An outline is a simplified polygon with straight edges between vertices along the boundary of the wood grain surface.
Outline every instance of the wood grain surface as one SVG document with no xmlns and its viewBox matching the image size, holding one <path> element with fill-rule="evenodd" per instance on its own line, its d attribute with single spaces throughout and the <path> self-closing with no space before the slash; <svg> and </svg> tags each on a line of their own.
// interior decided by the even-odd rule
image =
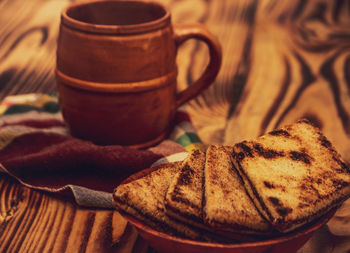
<svg viewBox="0 0 350 253">
<path fill-rule="evenodd" d="M 223 48 L 223 64 L 215 83 L 205 92 L 186 106 L 202 142 L 232 144 L 241 140 L 255 137 L 284 124 L 290 123 L 300 118 L 307 118 L 318 125 L 339 151 L 348 163 L 350 162 L 350 0 L 301 0 L 289 1 L 265 0 L 161 0 L 172 12 L 173 23 L 202 23 L 219 39 Z M 132 228 L 115 212 L 108 210 L 84 209 L 67 200 L 25 188 L 1 173 L 0 178 L 0 252 L 152 252 Z M 60 11 L 71 2 L 67 0 L 0 0 L 0 100 L 8 95 L 33 92 L 51 93 L 56 91 L 54 75 L 56 42 L 57 38 Z M 177 58 L 179 70 L 178 81 L 183 89 L 199 76 L 207 63 L 208 54 L 205 45 L 190 40 L 182 46 Z"/>
</svg>

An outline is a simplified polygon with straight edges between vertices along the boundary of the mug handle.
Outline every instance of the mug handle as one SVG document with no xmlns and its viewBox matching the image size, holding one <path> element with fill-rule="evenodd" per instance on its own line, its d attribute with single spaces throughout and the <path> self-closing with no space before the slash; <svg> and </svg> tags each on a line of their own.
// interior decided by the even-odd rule
<svg viewBox="0 0 350 253">
<path fill-rule="evenodd" d="M 208 47 L 210 60 L 206 68 L 198 80 L 196 81 L 184 90 L 178 93 L 176 99 L 176 108 L 177 108 L 193 98 L 197 96 L 204 90 L 210 86 L 215 79 L 219 71 L 221 65 L 222 59 L 222 51 L 221 47 L 219 43 L 216 39 L 203 25 L 197 24 L 190 25 L 174 25 L 174 37 L 177 49 L 184 42 L 189 39 L 197 39 L 205 43 Z"/>
</svg>

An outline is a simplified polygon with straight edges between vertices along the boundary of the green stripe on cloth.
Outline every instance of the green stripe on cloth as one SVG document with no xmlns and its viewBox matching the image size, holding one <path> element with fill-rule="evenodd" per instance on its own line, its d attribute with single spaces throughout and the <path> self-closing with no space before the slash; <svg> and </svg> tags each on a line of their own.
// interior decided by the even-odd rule
<svg viewBox="0 0 350 253">
<path fill-rule="evenodd" d="M 201 142 L 198 136 L 194 133 L 189 132 L 187 133 L 186 133 L 177 139 L 175 141 L 184 147 L 188 146 L 189 145 L 194 143 Z"/>
<path fill-rule="evenodd" d="M 43 111 L 51 113 L 55 113 L 59 112 L 60 108 L 57 102 L 52 101 L 48 101 L 50 102 L 45 103 L 43 107 Z"/>
<path fill-rule="evenodd" d="M 38 111 L 41 109 L 39 108 L 31 105 L 19 104 L 14 104 L 16 105 L 12 105 L 9 107 L 7 109 L 4 113 L 4 115 L 9 115 L 13 114 L 22 113 L 28 112 L 33 110 Z"/>
<path fill-rule="evenodd" d="M 5 112 L 4 111 L 4 115 L 8 115 L 12 114 L 23 113 L 31 111 L 41 111 L 51 113 L 57 113 L 60 109 L 59 110 L 59 105 L 55 102 L 49 101 L 42 106 L 40 107 L 35 106 L 26 104 L 16 104 L 9 106 Z"/>
<path fill-rule="evenodd" d="M 57 97 L 44 94 L 40 94 L 30 93 L 28 94 L 23 94 L 19 95 L 9 96 L 0 101 L 0 115 L 6 114 L 7 115 L 16 114 L 20 114 L 25 113 L 31 111 L 46 112 L 55 114 L 59 112 L 59 107 Z"/>
</svg>

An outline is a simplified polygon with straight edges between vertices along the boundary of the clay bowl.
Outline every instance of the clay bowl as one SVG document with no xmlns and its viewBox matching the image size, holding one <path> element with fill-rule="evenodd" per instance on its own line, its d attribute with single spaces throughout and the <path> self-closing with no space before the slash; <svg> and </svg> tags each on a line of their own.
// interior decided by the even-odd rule
<svg viewBox="0 0 350 253">
<path fill-rule="evenodd" d="M 150 246 L 157 250 L 159 252 L 175 253 L 179 252 L 184 253 L 198 253 L 202 252 L 211 253 L 271 253 L 294 253 L 304 245 L 311 237 L 314 232 L 327 222 L 334 214 L 336 210 L 332 210 L 312 224 L 300 230 L 275 238 L 262 241 L 237 243 L 233 244 L 210 243 L 190 240 L 177 237 L 157 231 L 146 225 L 140 221 L 126 214 L 122 214 L 125 219 L 136 228 L 142 238 L 148 242 Z"/>
<path fill-rule="evenodd" d="M 331 210 L 323 216 L 311 223 L 301 228 L 294 231 L 272 239 L 268 239 L 261 241 L 236 243 L 232 244 L 210 243 L 191 240 L 177 237 L 155 230 L 142 222 L 126 214 L 122 214 L 125 219 L 136 228 L 142 238 L 148 242 L 150 246 L 157 250 L 159 253 L 163 252 L 170 253 L 198 253 L 202 252 L 211 253 L 261 253 L 265 252 L 272 253 L 294 253 L 304 245 L 311 237 L 314 232 L 329 221 L 334 214 L 337 208 Z M 141 177 L 146 174 L 150 173 L 155 168 L 151 168 L 138 172 L 121 183 L 126 183 Z"/>
</svg>

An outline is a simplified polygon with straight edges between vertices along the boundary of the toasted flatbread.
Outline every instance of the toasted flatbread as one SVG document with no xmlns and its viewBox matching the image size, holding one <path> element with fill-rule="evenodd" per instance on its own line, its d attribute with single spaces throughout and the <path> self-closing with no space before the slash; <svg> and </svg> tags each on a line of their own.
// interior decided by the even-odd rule
<svg viewBox="0 0 350 253">
<path fill-rule="evenodd" d="M 244 182 L 244 186 L 260 212 L 275 228 L 282 232 L 287 232 L 297 228 L 321 216 L 350 196 L 350 170 L 332 145 L 318 129 L 305 120 L 271 132 L 252 141 L 244 141 L 233 146 L 233 162 Z"/>
<path fill-rule="evenodd" d="M 170 218 L 166 215 L 164 201 L 165 195 L 168 189 L 169 184 L 179 170 L 182 163 L 176 162 L 178 163 L 168 163 L 157 166 L 154 171 L 138 179 L 125 184 L 119 185 L 115 190 L 113 196 L 114 204 L 119 212 L 128 214 L 155 229 L 162 232 L 196 240 L 209 240 L 208 236 L 203 233 L 175 220 Z"/>
<path fill-rule="evenodd" d="M 260 214 L 247 194 L 239 177 L 233 166 L 231 159 L 232 147 L 227 147 L 220 145 L 212 145 L 207 149 L 206 156 L 206 161 L 204 173 L 205 182 L 204 185 L 204 206 L 203 210 L 205 222 L 216 230 L 234 232 L 244 234 L 262 234 L 270 232 L 270 225 Z"/>
<path fill-rule="evenodd" d="M 170 184 L 165 200 L 166 211 L 168 215 L 174 218 L 204 229 L 202 213 L 203 177 L 205 161 L 205 153 L 198 150 L 195 150 L 190 153 L 184 161 L 179 171 Z"/>
</svg>

